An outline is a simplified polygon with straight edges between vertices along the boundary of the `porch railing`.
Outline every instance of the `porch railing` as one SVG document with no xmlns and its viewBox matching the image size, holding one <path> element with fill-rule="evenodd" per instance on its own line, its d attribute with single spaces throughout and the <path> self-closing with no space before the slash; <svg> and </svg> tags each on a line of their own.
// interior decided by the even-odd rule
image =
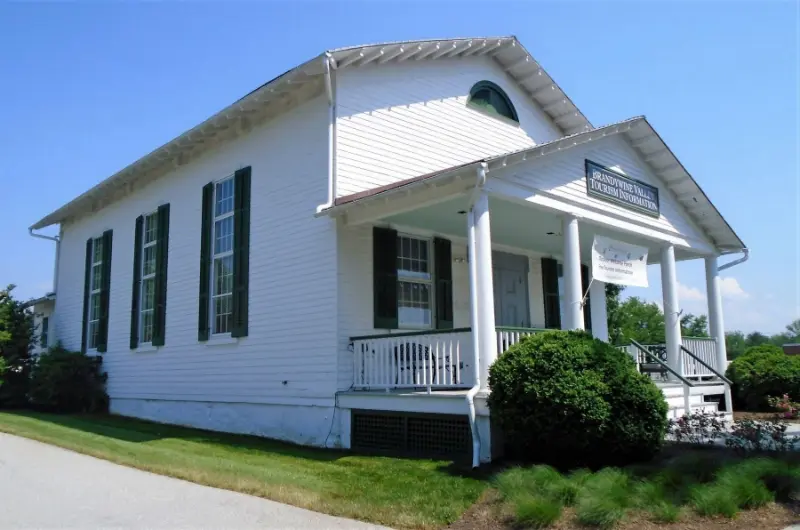
<svg viewBox="0 0 800 530">
<path fill-rule="evenodd" d="M 470 328 L 459 328 L 447 330 L 436 330 L 350 337 L 354 358 L 353 373 L 354 389 L 364 389 L 423 388 L 427 389 L 468 388 L 472 386 L 477 367 L 473 366 L 472 332 Z M 495 331 L 499 355 L 526 336 L 543 330 L 528 328 L 497 327 Z"/>
<path fill-rule="evenodd" d="M 726 367 L 719 368 L 716 353 L 716 340 L 709 338 L 683 337 L 682 347 L 691 352 L 694 356 L 686 354 L 681 348 L 680 356 L 681 376 L 691 379 L 711 378 L 716 377 L 715 371 L 723 374 Z M 618 347 L 633 357 L 639 371 L 658 377 L 666 377 L 661 367 L 653 364 L 651 359 L 647 359 L 640 349 L 632 345 Z M 666 344 L 652 344 L 643 346 L 651 353 L 658 356 L 662 361 L 666 362 Z"/>
<path fill-rule="evenodd" d="M 715 377 L 714 370 L 724 373 L 726 367 L 719 367 L 716 352 L 716 340 L 709 338 L 697 338 L 687 337 L 683 339 L 683 347 L 694 355 L 697 359 L 681 351 L 682 364 L 683 372 L 686 377 Z M 704 363 L 698 362 L 699 359 Z"/>
</svg>

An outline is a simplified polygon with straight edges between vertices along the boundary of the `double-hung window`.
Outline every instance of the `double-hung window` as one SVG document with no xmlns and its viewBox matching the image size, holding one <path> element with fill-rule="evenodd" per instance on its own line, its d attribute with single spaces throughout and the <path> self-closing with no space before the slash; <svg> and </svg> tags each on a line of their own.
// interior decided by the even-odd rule
<svg viewBox="0 0 800 530">
<path fill-rule="evenodd" d="M 393 229 L 375 226 L 373 230 L 373 324 L 375 329 L 453 329 L 452 249 L 450 241 L 439 237 L 425 238 L 402 234 Z"/>
<path fill-rule="evenodd" d="M 143 227 L 141 257 L 141 283 L 140 290 L 141 310 L 139 335 L 141 343 L 151 343 L 153 339 L 155 310 L 156 304 L 156 291 L 155 287 L 156 277 L 156 255 L 158 236 L 158 223 L 157 212 L 144 216 Z"/>
<path fill-rule="evenodd" d="M 198 341 L 207 341 L 213 335 L 230 335 L 231 339 L 248 336 L 250 207 L 251 167 L 246 167 L 236 171 L 233 176 L 203 186 L 200 263 Z"/>
<path fill-rule="evenodd" d="M 170 204 L 161 204 L 157 210 L 137 217 L 135 223 L 133 277 L 130 331 L 130 349 L 136 349 L 143 345 L 154 347 L 164 346 L 166 338 L 166 315 Z"/>
<path fill-rule="evenodd" d="M 111 266 L 113 234 L 113 230 L 106 230 L 101 237 L 89 238 L 86 243 L 86 248 L 82 334 L 82 351 L 95 350 L 101 353 L 105 352 L 107 348 L 111 278 Z"/>
<path fill-rule="evenodd" d="M 102 314 L 102 306 L 101 295 L 103 283 L 103 238 L 92 238 L 91 249 L 91 258 L 89 284 L 89 310 L 87 326 L 87 342 L 86 347 L 90 350 L 96 349 L 100 341 L 100 322 Z"/>
<path fill-rule="evenodd" d="M 430 240 L 402 235 L 397 236 L 397 279 L 398 323 L 400 328 L 431 328 L 433 323 L 432 282 L 432 274 L 430 244 Z"/>
<path fill-rule="evenodd" d="M 230 333 L 232 328 L 233 298 L 234 222 L 234 203 L 235 193 L 233 176 L 216 183 L 214 187 L 214 213 L 212 231 L 212 263 L 211 286 L 211 334 L 221 334 Z"/>
</svg>

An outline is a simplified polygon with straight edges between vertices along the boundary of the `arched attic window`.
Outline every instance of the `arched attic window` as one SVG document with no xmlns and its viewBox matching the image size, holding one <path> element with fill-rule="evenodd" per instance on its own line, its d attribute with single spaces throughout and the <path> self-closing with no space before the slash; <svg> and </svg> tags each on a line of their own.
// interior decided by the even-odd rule
<svg viewBox="0 0 800 530">
<path fill-rule="evenodd" d="M 511 101 L 503 90 L 497 85 L 489 81 L 480 81 L 471 88 L 468 104 L 489 113 L 501 116 L 519 123 L 518 115 Z"/>
</svg>

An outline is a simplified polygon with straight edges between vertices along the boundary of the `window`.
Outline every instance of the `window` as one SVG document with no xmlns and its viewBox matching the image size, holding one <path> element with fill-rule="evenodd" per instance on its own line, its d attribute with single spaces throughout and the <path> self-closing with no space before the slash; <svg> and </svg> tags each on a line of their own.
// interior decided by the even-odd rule
<svg viewBox="0 0 800 530">
<path fill-rule="evenodd" d="M 212 238 L 211 297 L 211 312 L 212 334 L 222 334 L 231 332 L 233 305 L 234 215 L 234 180 L 232 176 L 215 184 L 214 188 Z"/>
<path fill-rule="evenodd" d="M 46 349 L 48 345 L 49 317 L 43 317 L 41 322 L 40 345 L 40 349 Z"/>
<path fill-rule="evenodd" d="M 249 252 L 251 180 L 252 168 L 248 166 L 235 171 L 233 176 L 204 185 L 202 189 L 200 264 L 198 323 L 198 341 L 208 341 L 211 336 L 230 334 L 230 338 L 242 338 L 248 335 L 249 315 Z"/>
<path fill-rule="evenodd" d="M 143 225 L 141 258 L 141 282 L 140 291 L 141 309 L 139 336 L 142 343 L 151 343 L 153 339 L 156 298 L 156 291 L 155 287 L 157 266 L 156 259 L 158 236 L 158 218 L 157 213 L 153 213 L 144 216 Z"/>
<path fill-rule="evenodd" d="M 502 89 L 494 83 L 487 81 L 481 81 L 472 87 L 468 101 L 468 104 L 483 111 L 506 118 L 518 123 L 519 121 L 515 108 L 508 97 Z"/>
<path fill-rule="evenodd" d="M 397 237 L 397 278 L 398 322 L 400 327 L 427 328 L 432 326 L 432 281 L 430 251 L 430 241 L 402 235 Z"/>
<path fill-rule="evenodd" d="M 89 310 L 87 327 L 87 349 L 95 349 L 99 346 L 100 332 L 100 323 L 102 307 L 101 298 L 103 283 L 103 237 L 91 239 L 91 256 L 89 280 Z"/>
</svg>

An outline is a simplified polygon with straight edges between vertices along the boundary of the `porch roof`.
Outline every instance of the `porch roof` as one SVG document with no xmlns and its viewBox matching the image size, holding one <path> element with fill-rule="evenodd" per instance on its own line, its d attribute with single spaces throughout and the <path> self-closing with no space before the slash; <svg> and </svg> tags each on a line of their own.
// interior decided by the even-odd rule
<svg viewBox="0 0 800 530">
<path fill-rule="evenodd" d="M 487 163 L 490 178 L 493 170 L 535 159 L 614 135 L 622 134 L 657 176 L 665 183 L 668 190 L 672 192 L 677 200 L 721 252 L 730 253 L 744 250 L 746 246 L 691 175 L 644 116 L 638 116 L 626 120 L 578 133 L 532 147 L 481 159 L 350 195 L 339 197 L 330 208 L 320 214 L 337 215 L 357 205 L 376 200 L 382 200 L 391 196 L 408 193 L 420 186 L 438 185 L 454 179 L 460 179 L 474 175 L 480 164 Z"/>
</svg>

